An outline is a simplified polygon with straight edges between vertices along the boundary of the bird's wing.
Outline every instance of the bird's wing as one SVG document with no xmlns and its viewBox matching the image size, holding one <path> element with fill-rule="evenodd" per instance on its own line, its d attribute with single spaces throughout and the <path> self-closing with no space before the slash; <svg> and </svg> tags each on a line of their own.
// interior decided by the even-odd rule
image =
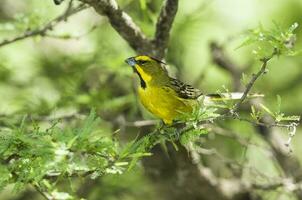
<svg viewBox="0 0 302 200">
<path fill-rule="evenodd" d="M 190 85 L 188 85 L 184 83 L 177 79 L 171 78 L 169 79 L 170 85 L 170 87 L 177 93 L 179 97 L 186 99 L 197 99 L 202 93 L 201 91 L 195 88 Z"/>
</svg>

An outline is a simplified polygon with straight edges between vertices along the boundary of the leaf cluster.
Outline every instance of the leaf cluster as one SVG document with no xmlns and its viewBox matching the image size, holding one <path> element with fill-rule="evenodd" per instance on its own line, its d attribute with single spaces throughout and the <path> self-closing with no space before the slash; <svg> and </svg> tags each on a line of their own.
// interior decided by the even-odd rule
<svg viewBox="0 0 302 200">
<path fill-rule="evenodd" d="M 10 184 L 14 184 L 14 190 L 18 191 L 23 188 L 28 184 L 35 186 L 46 192 L 51 196 L 58 193 L 56 184 L 65 177 L 70 177 L 89 176 L 94 179 L 101 175 L 110 174 L 122 173 L 127 169 L 128 161 L 146 155 L 141 153 L 140 148 L 135 149 L 127 147 L 123 149 L 119 146 L 117 141 L 110 136 L 109 133 L 101 119 L 96 117 L 95 111 L 91 111 L 90 115 L 81 123 L 75 127 L 65 126 L 60 128 L 61 123 L 58 121 L 54 122 L 49 128 L 43 130 L 37 123 L 33 122 L 29 123 L 25 117 L 21 125 L 17 127 L 6 128 L 1 130 L 0 151 L 0 190 Z M 137 162 L 133 162 L 133 165 Z"/>
<path fill-rule="evenodd" d="M 286 116 L 281 110 L 281 98 L 278 94 L 277 96 L 277 108 L 273 111 L 269 108 L 263 104 L 260 104 L 260 109 L 257 109 L 253 106 L 251 106 L 251 112 L 250 114 L 253 120 L 255 120 L 255 122 L 259 122 L 263 116 L 263 111 L 267 113 L 271 117 L 274 119 L 275 123 L 286 122 L 290 122 L 294 121 L 298 122 L 300 120 L 300 116 L 293 115 L 289 116 Z"/>
<path fill-rule="evenodd" d="M 238 48 L 249 45 L 253 45 L 255 47 L 253 52 L 258 58 L 262 58 L 270 56 L 270 52 L 276 51 L 277 55 L 281 55 L 291 56 L 296 55 L 300 51 L 295 51 L 294 48 L 297 39 L 296 36 L 295 31 L 298 27 L 298 23 L 296 22 L 287 29 L 282 29 L 280 25 L 275 22 L 274 27 L 270 29 L 266 29 L 260 24 L 258 28 L 247 31 L 247 36 L 245 40 Z"/>
</svg>

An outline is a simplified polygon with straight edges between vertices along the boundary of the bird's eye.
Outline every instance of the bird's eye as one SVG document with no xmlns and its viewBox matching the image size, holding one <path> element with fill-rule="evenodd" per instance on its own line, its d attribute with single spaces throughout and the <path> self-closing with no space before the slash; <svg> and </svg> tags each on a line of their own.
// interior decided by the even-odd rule
<svg viewBox="0 0 302 200">
<path fill-rule="evenodd" d="M 148 62 L 144 60 L 140 60 L 138 63 L 141 65 L 143 65 L 147 63 Z"/>
</svg>

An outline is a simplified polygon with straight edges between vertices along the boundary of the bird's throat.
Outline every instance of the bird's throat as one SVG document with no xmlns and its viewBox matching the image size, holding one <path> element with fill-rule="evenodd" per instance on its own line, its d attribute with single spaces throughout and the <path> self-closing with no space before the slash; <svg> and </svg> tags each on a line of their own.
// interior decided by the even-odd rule
<svg viewBox="0 0 302 200">
<path fill-rule="evenodd" d="M 145 89 L 147 85 L 146 84 L 146 83 L 142 77 L 142 76 L 134 66 L 133 69 L 136 74 L 137 74 L 140 80 L 140 84 L 141 88 Z"/>
</svg>

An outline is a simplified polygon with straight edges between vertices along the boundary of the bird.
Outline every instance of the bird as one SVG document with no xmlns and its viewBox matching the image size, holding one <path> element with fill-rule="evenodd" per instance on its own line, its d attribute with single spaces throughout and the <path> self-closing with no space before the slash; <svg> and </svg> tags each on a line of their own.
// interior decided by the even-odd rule
<svg viewBox="0 0 302 200">
<path fill-rule="evenodd" d="M 140 100 L 143 106 L 156 117 L 161 119 L 166 125 L 172 125 L 174 121 L 176 121 L 182 117 L 186 113 L 192 113 L 196 106 L 200 105 L 200 98 L 205 102 L 214 99 L 220 99 L 229 95 L 228 99 L 240 99 L 243 93 L 214 94 L 204 94 L 199 90 L 188 84 L 186 84 L 176 78 L 170 77 L 165 67 L 166 64 L 160 60 L 147 55 L 137 55 L 139 56 L 130 57 L 125 60 L 126 63 L 132 67 L 134 72 L 138 77 L 140 81 L 137 91 Z"/>
</svg>

